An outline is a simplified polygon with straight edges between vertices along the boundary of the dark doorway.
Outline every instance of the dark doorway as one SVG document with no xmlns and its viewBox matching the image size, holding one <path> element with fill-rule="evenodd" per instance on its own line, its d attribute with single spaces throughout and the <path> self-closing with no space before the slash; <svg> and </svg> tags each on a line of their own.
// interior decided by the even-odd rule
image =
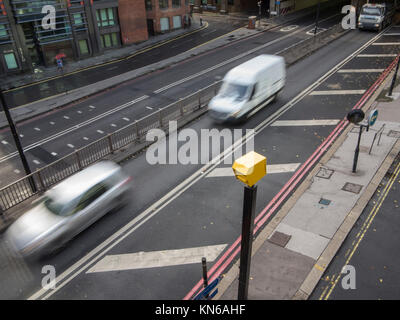
<svg viewBox="0 0 400 320">
<path fill-rule="evenodd" d="M 153 36 L 155 35 L 154 28 L 154 21 L 151 19 L 147 19 L 147 27 L 149 36 Z"/>
<path fill-rule="evenodd" d="M 30 58 L 33 67 L 44 64 L 43 54 L 38 40 L 36 36 L 35 30 L 35 26 L 33 22 L 26 22 L 28 23 L 23 23 L 21 24 L 22 30 L 24 34 L 25 40 L 25 42 Z"/>
</svg>

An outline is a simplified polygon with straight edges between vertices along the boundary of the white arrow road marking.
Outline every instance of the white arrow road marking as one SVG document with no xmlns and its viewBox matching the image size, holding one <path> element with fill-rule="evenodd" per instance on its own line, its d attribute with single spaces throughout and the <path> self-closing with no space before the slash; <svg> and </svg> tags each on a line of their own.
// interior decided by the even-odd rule
<svg viewBox="0 0 400 320">
<path fill-rule="evenodd" d="M 267 165 L 267 174 L 280 173 L 293 172 L 299 167 L 300 163 L 288 163 L 290 164 L 285 164 Z M 207 178 L 214 177 L 227 177 L 234 176 L 233 170 L 230 166 L 226 168 L 216 168 L 207 175 Z"/>
<path fill-rule="evenodd" d="M 274 122 L 271 126 L 315 126 L 332 125 L 336 125 L 341 121 L 337 119 L 333 119 L 329 120 L 330 119 L 326 120 L 279 120 Z"/>
<path fill-rule="evenodd" d="M 311 95 L 340 95 L 359 94 L 364 94 L 366 90 L 326 90 L 322 91 L 314 91 L 309 94 Z"/>
<path fill-rule="evenodd" d="M 128 270 L 162 267 L 187 264 L 200 263 L 203 256 L 209 261 L 214 261 L 225 248 L 227 244 L 217 245 L 182 249 L 147 252 L 141 252 L 129 254 L 111 255 L 106 256 L 85 273 L 92 273 L 113 271 Z"/>
</svg>

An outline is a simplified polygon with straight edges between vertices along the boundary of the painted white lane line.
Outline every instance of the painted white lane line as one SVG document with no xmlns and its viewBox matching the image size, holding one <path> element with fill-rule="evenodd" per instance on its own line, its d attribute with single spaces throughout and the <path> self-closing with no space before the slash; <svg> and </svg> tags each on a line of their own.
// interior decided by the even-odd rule
<svg viewBox="0 0 400 320">
<path fill-rule="evenodd" d="M 327 90 L 317 91 L 318 90 L 311 92 L 310 95 L 348 95 L 355 94 L 359 95 L 364 94 L 366 90 Z"/>
<path fill-rule="evenodd" d="M 74 148 L 74 145 L 70 144 L 68 144 L 66 145 L 70 148 Z"/>
<path fill-rule="evenodd" d="M 380 73 L 384 71 L 384 69 L 342 69 L 337 71 L 339 72 L 337 73 Z"/>
<path fill-rule="evenodd" d="M 372 45 L 376 46 L 380 45 L 382 46 L 389 45 L 391 46 L 396 45 L 400 45 L 400 42 L 382 42 L 380 43 L 373 43 Z"/>
<path fill-rule="evenodd" d="M 41 129 L 37 127 L 35 127 L 34 130 L 37 131 L 41 131 Z"/>
<path fill-rule="evenodd" d="M 22 139 L 24 136 L 23 134 L 19 134 L 19 135 Z"/>
<path fill-rule="evenodd" d="M 342 120 L 334 119 L 328 119 L 326 120 L 279 120 L 274 122 L 271 126 L 321 126 L 332 125 L 336 125 Z"/>
<path fill-rule="evenodd" d="M 5 145 L 9 144 L 8 143 L 6 140 L 2 140 L 1 143 Z"/>
<path fill-rule="evenodd" d="M 297 170 L 301 163 L 288 163 L 290 164 L 285 164 L 267 165 L 267 175 L 270 174 L 282 173 L 293 172 Z M 216 168 L 212 171 L 206 176 L 207 178 L 216 177 L 229 177 L 234 176 L 233 170 L 230 166 L 226 168 Z"/>
<path fill-rule="evenodd" d="M 300 26 L 296 25 L 289 25 L 291 26 L 284 27 L 279 30 L 282 32 L 288 32 L 296 29 Z"/>
<path fill-rule="evenodd" d="M 152 110 L 153 110 L 153 108 L 149 106 L 146 106 L 147 109 Z"/>
<path fill-rule="evenodd" d="M 367 58 L 371 57 L 375 58 L 376 57 L 395 57 L 398 55 L 396 54 L 360 54 L 356 56 L 359 57 L 367 57 Z"/>
<path fill-rule="evenodd" d="M 82 111 L 77 111 L 78 114 L 82 114 Z"/>
<path fill-rule="evenodd" d="M 126 117 L 123 117 L 125 118 L 121 118 L 126 121 L 130 121 L 130 119 Z"/>
<path fill-rule="evenodd" d="M 145 95 L 122 105 L 108 111 L 104 113 L 87 120 L 86 120 L 79 124 L 71 127 L 41 140 L 34 143 L 24 148 L 24 151 L 28 151 L 36 147 L 56 139 L 59 138 L 80 128 L 90 124 L 107 116 L 121 110 L 133 105 L 145 99 L 150 98 Z M 18 156 L 18 152 L 14 152 L 0 158 L 0 163 L 8 160 L 14 157 Z M 50 124 L 55 124 L 54 122 L 50 122 Z"/>
<path fill-rule="evenodd" d="M 223 161 L 227 157 L 231 156 L 238 148 L 242 148 L 248 141 L 261 132 L 286 112 L 290 110 L 310 92 L 356 56 L 363 50 L 383 34 L 379 33 L 362 46 L 340 62 L 315 81 L 257 126 L 253 135 L 247 134 L 221 153 L 182 182 L 130 221 L 85 255 L 63 272 L 56 277 L 57 285 L 55 289 L 49 289 L 43 288 L 38 290 L 29 297 L 28 300 L 34 300 L 39 299 L 44 300 L 48 299 L 76 278 L 80 274 L 86 270 L 113 248 L 115 247 L 149 220 L 180 195 L 205 176 Z"/>
<path fill-rule="evenodd" d="M 90 139 L 87 137 L 83 137 L 84 140 L 87 141 Z"/>
<path fill-rule="evenodd" d="M 179 265 L 184 265 L 188 264 L 201 263 L 203 256 L 210 262 L 215 260 L 225 248 L 227 244 L 217 245 L 191 248 L 159 251 L 147 252 L 141 252 L 128 254 L 110 255 L 106 256 L 86 272 L 87 273 L 105 272 L 114 271 L 129 270 L 149 268 L 155 268 Z"/>
<path fill-rule="evenodd" d="M 39 161 L 35 159 L 34 161 L 33 159 L 33 163 L 37 164 L 38 166 L 40 163 L 40 161 Z"/>
<path fill-rule="evenodd" d="M 19 174 L 20 172 L 20 170 L 16 169 L 15 168 L 14 173 Z"/>
<path fill-rule="evenodd" d="M 55 125 L 55 122 L 51 121 L 49 122 L 51 125 Z"/>
<path fill-rule="evenodd" d="M 90 104 L 89 108 L 94 109 L 95 109 L 95 107 L 91 105 Z"/>
<path fill-rule="evenodd" d="M 104 131 L 101 130 L 97 130 L 98 133 L 103 134 L 104 134 Z"/>
<path fill-rule="evenodd" d="M 56 156 L 57 156 L 57 153 L 56 152 L 52 152 L 51 155 Z"/>
<path fill-rule="evenodd" d="M 382 35 L 384 36 L 400 36 L 400 33 L 386 33 L 384 34 Z"/>
<path fill-rule="evenodd" d="M 67 120 L 71 118 L 68 116 L 63 116 L 63 118 L 67 119 Z"/>
<path fill-rule="evenodd" d="M 117 125 L 115 124 L 111 124 L 112 127 L 117 127 Z"/>
</svg>

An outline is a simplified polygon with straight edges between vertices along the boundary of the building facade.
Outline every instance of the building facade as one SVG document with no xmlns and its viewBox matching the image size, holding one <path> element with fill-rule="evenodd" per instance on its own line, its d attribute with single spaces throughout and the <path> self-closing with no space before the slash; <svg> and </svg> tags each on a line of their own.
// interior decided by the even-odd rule
<svg viewBox="0 0 400 320">
<path fill-rule="evenodd" d="M 0 0 L 0 76 L 18 73 L 32 71 L 39 66 L 50 66 L 55 65 L 55 56 L 61 53 L 69 60 L 78 60 L 101 54 L 107 50 L 144 41 L 153 35 L 184 27 L 182 22 L 188 19 L 189 9 L 189 0 Z M 48 18 L 54 12 L 54 21 Z M 49 20 L 54 22 L 49 29 Z"/>
</svg>

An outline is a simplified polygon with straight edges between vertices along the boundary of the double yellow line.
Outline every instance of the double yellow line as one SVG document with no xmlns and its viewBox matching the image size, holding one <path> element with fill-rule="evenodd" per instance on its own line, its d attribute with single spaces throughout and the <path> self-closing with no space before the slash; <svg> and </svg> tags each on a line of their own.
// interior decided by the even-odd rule
<svg viewBox="0 0 400 320">
<path fill-rule="evenodd" d="M 370 226 L 376 215 L 380 209 L 382 204 L 386 198 L 394 183 L 399 175 L 400 171 L 400 161 L 396 167 L 388 182 L 378 200 L 369 214 L 366 220 L 360 230 L 356 236 L 357 242 L 353 241 L 352 246 L 347 252 L 349 252 L 348 257 L 344 265 L 348 265 L 353 255 L 356 251 L 359 245 Z M 342 273 L 339 273 L 335 280 L 331 279 L 330 286 L 328 285 L 320 296 L 319 300 L 328 300 L 336 285 L 339 281 L 341 277 Z"/>
</svg>

